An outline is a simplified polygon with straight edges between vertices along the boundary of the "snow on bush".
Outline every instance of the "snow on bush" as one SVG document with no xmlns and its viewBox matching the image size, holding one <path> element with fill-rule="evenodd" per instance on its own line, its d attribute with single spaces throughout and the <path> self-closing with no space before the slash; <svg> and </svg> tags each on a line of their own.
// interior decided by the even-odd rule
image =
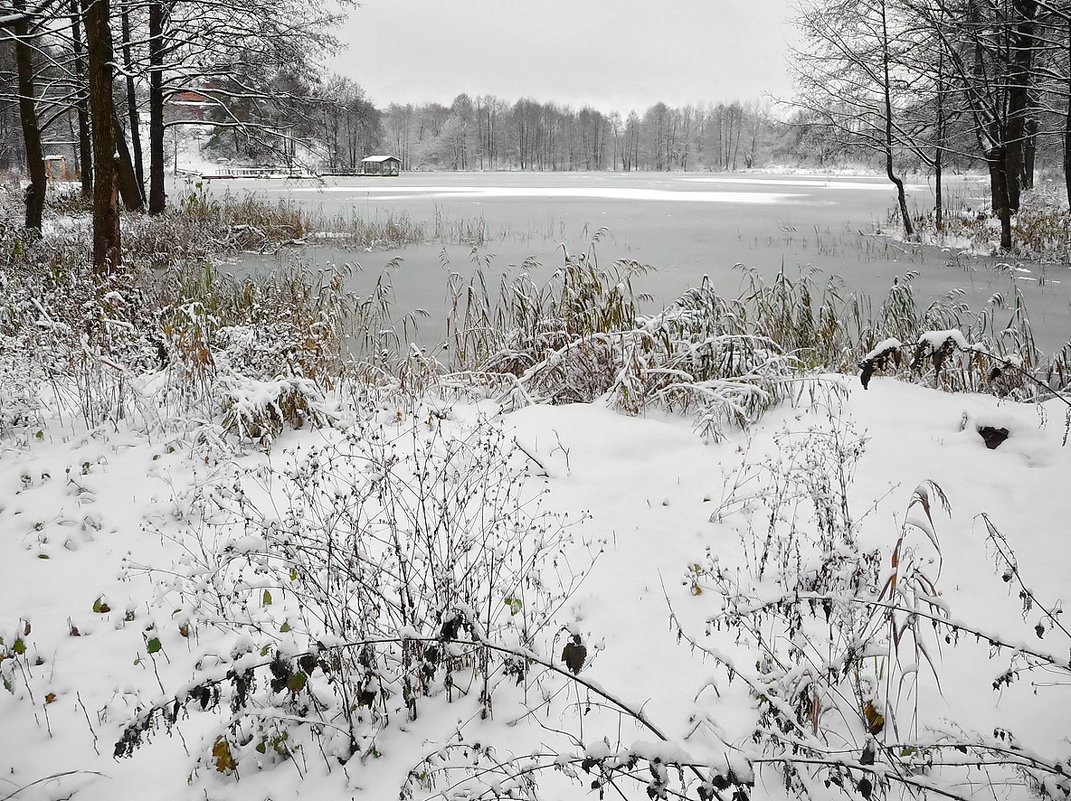
<svg viewBox="0 0 1071 801">
<path fill-rule="evenodd" d="M 916 487 L 886 545 L 874 547 L 875 537 L 849 507 L 849 489 L 866 441 L 833 408 L 827 425 L 781 435 L 776 461 L 736 480 L 739 489 L 763 472 L 766 491 L 758 497 L 731 489 L 713 519 L 738 526 L 743 558 L 711 552 L 685 575 L 694 595 L 715 598 L 704 637 L 673 617 L 681 636 L 725 670 L 724 680 L 711 680 L 714 688 L 743 683 L 758 706 L 749 743 L 724 743 L 763 774 L 770 771 L 791 797 L 821 797 L 835 789 L 849 797 L 964 796 L 959 789 L 973 783 L 1021 783 L 1042 797 L 1071 798 L 1071 755 L 1063 748 L 1045 756 L 1024 749 L 1009 730 L 971 731 L 929 712 L 950 677 L 945 653 L 973 640 L 988 643 L 992 656 L 1005 657 L 1007 668 L 994 668 L 993 689 L 999 691 L 1034 669 L 1068 678 L 1071 635 L 1059 621 L 1059 602 L 1041 601 L 1020 575 L 1011 545 L 984 514 L 985 538 L 1005 582 L 1013 582 L 1038 639 L 1055 628 L 1059 641 L 1036 645 L 989 630 L 986 621 L 951 607 L 943 596 L 941 579 L 944 557 L 936 522 L 950 507 L 942 489 L 929 480 Z M 717 742 L 723 732 L 714 711 L 698 720 L 695 728 Z"/>
<path fill-rule="evenodd" d="M 125 730 L 115 755 L 129 757 L 160 723 L 170 728 L 183 711 L 217 715 L 219 722 L 197 750 L 203 767 L 225 776 L 265 767 L 282 760 L 297 760 L 300 772 L 318 752 L 337 764 L 374 754 L 390 721 L 417 720 L 424 699 L 476 697 L 487 715 L 497 686 L 528 682 L 533 666 L 524 657 L 556 636 L 555 612 L 584 576 L 559 560 L 576 524 L 539 511 L 539 500 L 524 483 L 530 464 L 499 427 L 484 419 L 459 425 L 427 411 L 408 420 L 362 418 L 326 444 L 288 452 L 276 468 L 263 464 L 252 472 L 236 464 L 194 490 L 185 511 L 187 554 L 177 565 L 154 567 L 167 588 L 163 605 L 177 609 L 181 637 L 224 638 L 230 648 L 198 663 L 184 688 L 147 706 Z"/>
</svg>

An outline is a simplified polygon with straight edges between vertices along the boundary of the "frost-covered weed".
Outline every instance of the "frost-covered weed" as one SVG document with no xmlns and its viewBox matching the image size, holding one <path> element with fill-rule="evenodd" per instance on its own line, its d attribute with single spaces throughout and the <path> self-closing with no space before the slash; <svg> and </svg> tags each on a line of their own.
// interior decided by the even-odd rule
<svg viewBox="0 0 1071 801">
<path fill-rule="evenodd" d="M 229 192 L 219 195 L 210 194 L 201 182 L 189 184 L 176 198 L 177 202 L 162 215 L 150 216 L 139 215 L 126 218 L 124 227 L 125 249 L 157 268 L 165 268 L 181 261 L 204 261 L 214 256 L 244 252 L 276 252 L 282 247 L 323 240 L 335 245 L 369 248 L 393 248 L 426 241 L 425 229 L 406 215 L 389 215 L 384 219 L 367 220 L 355 214 L 327 217 L 307 210 L 293 200 L 266 201 L 251 193 L 235 195 Z"/>
<path fill-rule="evenodd" d="M 465 283 L 455 273 L 451 281 L 452 312 L 447 323 L 452 361 L 424 373 L 442 375 L 443 386 L 489 386 L 506 405 L 603 401 L 632 415 L 654 406 L 695 415 L 698 431 L 718 440 L 730 426 L 748 427 L 775 405 L 796 396 L 796 386 L 816 371 L 850 371 L 882 341 L 915 342 L 923 332 L 960 326 L 996 355 L 1013 360 L 1055 391 L 1067 386 L 1069 357 L 1067 348 L 1048 359 L 1036 349 L 1022 296 L 1016 292 L 1009 305 L 997 294 L 976 314 L 959 301 L 956 292 L 920 310 L 911 283 L 914 272 L 896 279 L 878 308 L 867 295 L 847 291 L 835 277 L 820 286 L 814 269 L 793 278 L 782 271 L 768 283 L 754 270 L 745 270 L 745 287 L 738 296 L 725 295 L 706 278 L 657 315 L 641 315 L 640 304 L 650 299 L 633 289 L 633 282 L 649 268 L 626 260 L 602 267 L 595 252 L 598 236 L 587 254 L 564 254 L 564 264 L 545 285 L 536 285 L 526 274 L 504 279 L 496 297 L 489 289 L 481 268 Z M 976 355 L 967 361 L 952 353 L 940 375 L 946 390 L 991 392 L 1023 400 L 1038 400 L 1038 383 L 1018 380 L 1011 372 L 994 371 Z M 881 369 L 908 378 L 927 380 L 922 359 L 883 362 Z"/>
<path fill-rule="evenodd" d="M 65 227 L 40 239 L 24 238 L 11 226 L 2 232 L 6 284 L 0 318 L 9 353 L 34 363 L 30 371 L 7 356 L 6 376 L 27 375 L 25 385 L 11 386 L 12 410 L 44 403 L 90 427 L 137 418 L 145 425 L 218 424 L 234 403 L 234 386 L 280 382 L 313 382 L 320 393 L 342 388 L 356 397 L 369 392 L 416 397 L 428 391 L 469 392 L 482 385 L 507 405 L 604 401 L 632 415 L 654 406 L 694 415 L 702 435 L 717 440 L 729 427 L 751 425 L 770 408 L 792 397 L 802 377 L 819 370 L 848 370 L 886 338 L 912 343 L 922 331 L 958 328 L 1057 392 L 1071 380 L 1071 350 L 1047 359 L 1035 349 L 1022 297 L 996 297 L 974 314 L 953 295 L 925 309 L 917 309 L 909 275 L 895 283 L 880 307 L 832 279 L 821 286 L 813 270 L 793 277 L 783 272 L 768 282 L 749 270 L 742 293 L 730 297 L 705 281 L 658 314 L 642 315 L 640 305 L 651 300 L 633 286 L 649 268 L 628 260 L 601 265 L 594 247 L 580 256 L 563 252 L 563 264 L 546 285 L 537 285 L 525 274 L 504 280 L 496 295 L 490 291 L 479 268 L 469 281 L 451 276 L 447 349 L 420 353 L 410 345 L 417 313 L 398 317 L 389 280 L 385 275 L 366 297 L 345 292 L 346 270 L 316 274 L 298 260 L 269 275 L 237 279 L 219 275 L 209 254 L 242 246 L 220 230 L 302 233 L 307 223 L 294 208 L 269 208 L 250 199 L 215 198 L 193 189 L 171 214 L 156 220 L 128 219 L 126 272 L 99 286 L 88 265 L 85 231 Z M 933 374 L 946 389 L 994 392 L 1020 399 L 1035 400 L 1039 385 L 973 357 L 951 354 Z M 288 417 L 264 406 L 264 433 Z M 929 380 L 926 371 L 911 372 L 905 359 L 897 374 Z"/>
<path fill-rule="evenodd" d="M 584 575 L 563 556 L 573 523 L 539 510 L 539 498 L 524 483 L 531 462 L 496 424 L 486 421 L 457 425 L 430 408 L 417 417 L 378 419 L 364 414 L 348 431 L 324 444 L 285 453 L 275 466 L 226 469 L 196 489 L 184 515 L 188 529 L 179 539 L 187 554 L 176 566 L 157 566 L 184 635 L 196 639 L 201 632 L 230 641 L 230 651 L 199 663 L 190 681 L 170 700 L 140 712 L 115 748 L 117 756 L 128 756 L 160 722 L 173 726 L 181 709 L 222 713 L 218 727 L 199 748 L 204 766 L 227 775 L 298 757 L 300 771 L 315 754 L 322 754 L 328 767 L 377 752 L 380 734 L 393 720 L 416 720 L 426 699 L 475 698 L 486 715 L 499 685 L 536 686 L 531 664 L 519 655 L 541 648 L 555 636 L 557 611 Z"/>
<path fill-rule="evenodd" d="M 941 488 L 925 481 L 910 494 L 899 527 L 879 549 L 861 544 L 862 521 L 849 510 L 849 494 L 853 471 L 866 443 L 832 408 L 828 425 L 779 435 L 775 459 L 736 479 L 712 519 L 736 525 L 743 548 L 743 566 L 712 551 L 683 578 L 696 598 L 714 597 L 705 637 L 696 636 L 673 615 L 680 635 L 726 671 L 726 682 L 742 682 L 758 706 L 753 733 L 747 742 L 724 742 L 716 713 L 698 716 L 691 737 L 707 737 L 777 781 L 794 797 L 825 797 L 834 788 L 848 797 L 904 797 L 932 790 L 945 797 L 961 798 L 961 788 L 976 782 L 992 788 L 1004 781 L 1024 782 L 1046 797 L 1069 798 L 1066 755 L 1055 759 L 1023 751 L 1011 733 L 999 728 L 993 733 L 968 731 L 933 717 L 924 699 L 940 694 L 945 675 L 942 651 L 978 640 L 989 643 L 992 656 L 1009 655 L 1009 667 L 999 672 L 992 685 L 998 690 L 1034 669 L 1067 676 L 1066 647 L 1071 641 L 1059 620 L 1058 604 L 1039 602 L 1021 577 L 1008 541 L 983 514 L 987 541 L 1005 581 L 1017 583 L 1025 615 L 1038 637 L 1053 633 L 1061 642 L 1041 648 L 986 630 L 987 622 L 958 617 L 942 596 L 940 580 L 944 558 L 935 521 L 950 508 Z M 766 489 L 758 495 L 745 492 L 756 481 Z"/>
<path fill-rule="evenodd" d="M 449 327 L 455 362 L 450 381 L 466 378 L 488 382 L 509 404 L 591 402 L 599 398 L 633 415 L 655 404 L 682 411 L 698 410 L 699 427 L 707 437 L 720 438 L 726 425 L 747 425 L 787 395 L 788 380 L 796 375 L 799 362 L 775 341 L 748 328 L 743 304 L 723 300 L 708 282 L 686 293 L 669 309 L 648 318 L 639 313 L 639 303 L 651 300 L 633 289 L 632 282 L 650 268 L 626 260 L 600 267 L 593 245 L 588 254 L 570 256 L 545 286 L 537 286 L 525 275 L 502 284 L 497 302 L 492 300 L 480 271 L 466 284 L 456 280 L 453 286 L 453 312 Z"/>
<path fill-rule="evenodd" d="M 306 402 L 337 383 L 348 359 L 346 340 L 355 322 L 355 300 L 341 290 L 341 275 L 319 281 L 299 267 L 264 279 L 234 280 L 217 275 L 209 263 L 165 253 L 167 268 L 160 274 L 139 253 L 131 253 L 126 270 L 101 282 L 88 265 L 86 241 L 75 231 L 26 239 L 14 228 L 0 230 L 0 291 L 0 379 L 4 392 L 0 407 L 0 427 L 23 425 L 36 413 L 61 420 L 80 420 L 88 429 L 122 420 L 149 427 L 218 419 L 235 406 L 235 389 L 245 382 L 293 381 L 293 387 L 317 385 L 316 391 L 288 392 L 274 399 L 259 427 L 267 433 L 281 422 L 322 421 L 321 411 Z M 252 420 L 246 405 L 242 425 Z"/>
<path fill-rule="evenodd" d="M 0 335 L 0 437 L 16 428 L 40 422 L 41 394 L 45 378 L 40 363 L 30 357 L 26 350 L 16 338 Z"/>
<path fill-rule="evenodd" d="M 322 427 L 329 425 L 335 418 L 318 386 L 309 379 L 295 378 L 284 378 L 267 381 L 232 377 L 218 382 L 223 394 L 220 403 L 224 411 L 222 425 L 224 429 L 242 438 L 257 441 L 267 445 L 286 428 L 299 429 L 307 426 Z"/>
<path fill-rule="evenodd" d="M 999 225 L 990 208 L 962 206 L 945 216 L 943 230 L 936 231 L 933 216 L 919 216 L 915 218 L 917 232 L 924 243 L 939 246 L 949 246 L 984 255 L 999 255 L 1033 261 L 1066 264 L 1071 243 L 1071 224 L 1061 180 L 1059 185 L 1049 182 L 1040 183 L 1032 189 L 1022 192 L 1019 211 L 1012 218 L 1013 247 L 1010 253 L 999 250 Z"/>
</svg>

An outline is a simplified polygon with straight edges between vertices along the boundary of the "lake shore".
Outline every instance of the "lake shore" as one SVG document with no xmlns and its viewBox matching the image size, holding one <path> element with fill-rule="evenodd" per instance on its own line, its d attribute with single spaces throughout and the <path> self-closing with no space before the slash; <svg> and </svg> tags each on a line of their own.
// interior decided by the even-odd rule
<svg viewBox="0 0 1071 801">
<path fill-rule="evenodd" d="M 277 181 L 233 180 L 207 183 L 210 194 L 252 194 L 262 199 L 291 202 L 327 217 L 357 215 L 369 221 L 400 215 L 426 227 L 430 241 L 398 249 L 358 250 L 328 246 L 298 249 L 297 254 L 321 268 L 354 265 L 346 288 L 367 293 L 387 268 L 399 308 L 429 311 L 421 344 L 433 344 L 441 332 L 447 280 L 452 272 L 468 278 L 479 264 L 495 286 L 500 275 L 526 270 L 537 282 L 548 279 L 565 255 L 594 252 L 602 264 L 624 259 L 654 268 L 634 288 L 651 296 L 650 311 L 660 309 L 707 276 L 728 295 L 742 287 L 741 264 L 768 280 L 782 270 L 795 276 L 815 271 L 820 286 L 836 275 L 846 291 L 862 291 L 881 298 L 893 283 L 909 275 L 921 307 L 955 293 L 974 310 L 999 293 L 1010 304 L 1018 290 L 1028 306 L 1039 346 L 1048 353 L 1060 348 L 1071 334 L 1071 282 L 1066 265 L 1041 264 L 972 254 L 963 249 L 923 247 L 879 235 L 894 201 L 893 189 L 884 177 L 815 175 L 796 173 L 408 173 L 390 179 L 340 178 Z M 950 214 L 971 214 L 986 202 L 983 176 L 956 176 L 946 184 L 946 206 Z M 908 182 L 909 204 L 923 214 L 933 208 L 932 187 L 919 178 Z M 289 248 L 279 257 L 246 256 L 239 263 L 240 272 L 274 269 L 295 253 Z M 480 231 L 479 242 L 465 241 L 465 232 Z"/>
</svg>

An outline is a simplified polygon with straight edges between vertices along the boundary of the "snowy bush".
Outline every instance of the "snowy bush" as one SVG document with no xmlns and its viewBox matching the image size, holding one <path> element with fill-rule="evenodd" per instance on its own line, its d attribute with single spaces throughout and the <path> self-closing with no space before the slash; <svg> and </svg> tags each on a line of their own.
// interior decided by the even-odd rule
<svg viewBox="0 0 1071 801">
<path fill-rule="evenodd" d="M 973 254 L 1011 256 L 1025 260 L 1060 264 L 1066 263 L 1069 244 L 1069 219 L 1066 196 L 1061 183 L 1057 184 L 1048 181 L 1022 193 L 1019 208 L 1012 218 L 1013 249 L 1008 253 L 999 249 L 999 227 L 990 207 L 984 206 L 977 208 L 962 206 L 957 212 L 945 216 L 943 228 L 936 231 L 933 215 L 919 216 L 915 221 L 919 238 L 924 244 L 961 249 Z"/>
<path fill-rule="evenodd" d="M 961 331 L 954 329 L 927 331 L 920 334 L 912 347 L 894 338 L 883 340 L 863 358 L 859 365 L 861 382 L 865 390 L 875 372 L 908 364 L 914 377 L 924 376 L 932 371 L 932 380 L 936 387 L 954 391 L 986 391 L 999 397 L 1038 402 L 1054 398 L 1066 406 L 1064 428 L 1064 445 L 1071 431 L 1071 401 L 1068 397 L 1071 375 L 1071 343 L 1041 368 L 1037 362 L 1027 363 L 1018 355 L 1005 355 L 980 342 L 970 343 Z"/>
<path fill-rule="evenodd" d="M 648 298 L 632 290 L 632 280 L 647 269 L 634 262 L 623 261 L 601 268 L 593 250 L 587 255 L 565 257 L 565 263 L 546 286 L 538 287 L 525 276 L 503 285 L 497 306 L 490 300 L 480 272 L 467 286 L 455 286 L 452 342 L 458 369 L 447 381 L 483 380 L 502 392 L 500 399 L 512 405 L 604 401 L 632 415 L 654 405 L 697 414 L 697 425 L 704 435 L 718 440 L 729 425 L 747 426 L 791 393 L 788 387 L 799 371 L 799 360 L 772 338 L 754 332 L 743 304 L 724 300 L 708 282 L 683 294 L 673 306 L 657 315 L 645 317 L 639 314 L 639 304 Z"/>
<path fill-rule="evenodd" d="M 762 772 L 771 771 L 792 797 L 823 797 L 833 789 L 849 797 L 894 797 L 933 794 L 961 799 L 960 786 L 1023 783 L 1042 797 L 1071 798 L 1070 757 L 1041 755 L 1024 750 L 1007 729 L 977 733 L 929 714 L 926 699 L 940 693 L 944 673 L 942 649 L 955 649 L 974 639 L 988 643 L 992 655 L 1008 655 L 1008 667 L 996 671 L 992 687 L 997 691 L 1034 669 L 1067 677 L 1071 668 L 1066 656 L 1071 636 L 1059 621 L 1059 603 L 1040 601 L 1022 579 L 1009 543 L 984 514 L 985 538 L 1005 582 L 1016 582 L 1025 615 L 1038 637 L 1055 630 L 1063 642 L 1041 648 L 989 631 L 985 620 L 958 617 L 941 595 L 943 557 L 935 519 L 950 506 L 939 486 L 925 481 L 912 492 L 898 529 L 884 548 L 863 545 L 861 521 L 851 513 L 848 500 L 853 471 L 866 442 L 846 423 L 830 417 L 830 426 L 780 437 L 777 461 L 757 469 L 768 489 L 760 496 L 740 495 L 731 487 L 714 520 L 739 522 L 743 561 L 708 552 L 706 564 L 695 564 L 684 579 L 694 595 L 716 599 L 704 638 L 697 636 L 673 616 L 681 636 L 725 670 L 727 683 L 742 682 L 758 706 L 750 742 L 724 742 L 716 713 L 698 717 L 693 736 L 703 733 Z M 740 476 L 735 485 L 742 488 L 755 477 Z"/>
<path fill-rule="evenodd" d="M 21 344 L 12 338 L 0 335 L 0 435 L 6 434 L 13 429 L 39 420 L 39 413 L 42 407 L 40 395 L 44 378 L 40 363 L 30 357 Z"/>
<path fill-rule="evenodd" d="M 539 511 L 538 497 L 524 487 L 529 462 L 500 429 L 486 420 L 460 426 L 428 410 L 413 419 L 362 420 L 326 444 L 289 453 L 279 467 L 262 466 L 250 475 L 237 465 L 194 492 L 187 513 L 187 556 L 175 567 L 162 570 L 185 637 L 226 635 L 231 648 L 199 662 L 188 684 L 138 714 L 116 746 L 116 756 L 128 756 L 159 723 L 171 726 L 181 711 L 214 710 L 220 724 L 199 749 L 202 764 L 217 773 L 231 775 L 296 758 L 300 769 L 318 752 L 332 765 L 375 754 L 382 730 L 393 720 L 417 720 L 424 699 L 475 697 L 486 715 L 497 687 L 527 681 L 532 665 L 523 655 L 556 634 L 555 612 L 582 578 L 560 554 L 572 537 L 568 521 Z"/>
<path fill-rule="evenodd" d="M 220 403 L 224 411 L 222 424 L 225 430 L 237 434 L 240 438 L 253 440 L 268 444 L 286 428 L 299 429 L 307 425 L 323 427 L 336 418 L 318 387 L 309 379 L 285 378 L 269 381 L 261 381 L 239 377 L 230 377 L 219 382 L 219 388 L 222 392 Z"/>
</svg>

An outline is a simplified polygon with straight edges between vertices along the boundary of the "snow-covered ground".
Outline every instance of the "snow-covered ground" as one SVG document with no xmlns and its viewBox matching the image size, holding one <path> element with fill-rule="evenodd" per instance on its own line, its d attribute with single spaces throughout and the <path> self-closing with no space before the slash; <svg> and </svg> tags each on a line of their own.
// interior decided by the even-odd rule
<svg viewBox="0 0 1071 801">
<path fill-rule="evenodd" d="M 870 698 L 837 697 L 837 685 L 812 682 L 810 723 L 792 735 L 858 760 L 868 739 L 866 700 L 888 721 L 876 742 L 937 742 L 939 733 L 959 726 L 965 742 L 991 742 L 1003 730 L 1018 738 L 1007 751 L 1069 764 L 1071 703 L 1067 661 L 1071 639 L 1041 611 L 1057 609 L 1071 586 L 1071 460 L 1063 406 L 1057 401 L 1034 407 L 875 378 L 865 391 L 855 377 L 825 376 L 805 385 L 798 403 L 779 407 L 755 427 L 716 444 L 702 442 L 689 420 L 657 413 L 630 418 L 598 405 L 534 406 L 503 414 L 486 402 L 438 402 L 410 412 L 379 407 L 361 428 L 344 402 L 335 428 L 284 432 L 269 450 L 124 425 L 86 432 L 65 416 L 5 438 L 0 461 L 0 672 L 8 689 L 0 695 L 0 799 L 169 799 L 396 798 L 404 783 L 415 796 L 466 797 L 444 772 L 431 789 L 428 756 L 460 739 L 479 746 L 454 760 L 485 770 L 489 797 L 509 797 L 506 770 L 532 751 L 598 757 L 611 752 L 732 764 L 739 778 L 747 756 L 756 756 L 757 702 L 744 683 L 773 679 L 776 661 L 798 654 L 787 674 L 811 671 L 855 643 L 824 639 L 822 608 L 802 625 L 807 637 L 792 650 L 774 618 L 759 623 L 765 646 L 743 625 L 720 625 L 726 575 L 766 600 L 792 584 L 791 569 L 775 576 L 774 563 L 812 571 L 822 529 L 837 530 L 837 558 L 873 553 L 880 583 L 889 573 L 897 539 L 905 585 L 910 561 L 932 581 L 924 606 L 985 635 L 951 637 L 927 624 L 907 626 L 898 651 L 862 655 L 851 671 L 868 674 L 877 688 Z M 481 719 L 478 686 L 463 697 L 432 689 L 412 722 L 399 712 L 344 766 L 335 759 L 328 733 L 288 759 L 271 755 L 278 742 L 230 743 L 243 757 L 233 772 L 217 738 L 231 711 L 188 705 L 169 734 L 161 727 L 129 757 L 113 759 L 116 742 L 139 709 L 178 693 L 246 639 L 284 646 L 304 613 L 290 591 L 245 575 L 241 586 L 251 598 L 244 633 L 213 617 L 204 595 L 224 573 L 192 568 L 266 529 L 236 529 L 221 547 L 192 503 L 196 488 L 213 488 L 212 497 L 233 500 L 235 491 L 266 519 L 296 499 L 278 477 L 313 452 L 336 454 L 354 431 L 392 441 L 461 441 L 480 426 L 502 432 L 528 469 L 519 493 L 541 503 L 569 540 L 540 566 L 547 587 L 561 577 L 587 575 L 568 589 L 533 646 L 534 656 L 563 670 L 535 677 L 536 661 L 519 685 L 498 675 L 489 718 Z M 1027 781 L 1011 770 L 934 768 L 910 776 L 922 783 L 948 780 L 954 794 L 983 798 L 1028 798 Z M 590 775 L 561 761 L 536 775 L 543 799 L 596 797 Z M 1016 657 L 988 640 L 1020 643 L 1063 664 L 1027 670 L 995 691 L 994 682 Z M 752 798 L 788 796 L 777 764 L 757 765 Z M 587 650 L 576 684 L 564 680 L 564 645 L 575 635 Z M 987 518 L 1014 550 L 1018 573 L 1010 580 L 987 527 Z M 641 763 L 641 782 L 617 781 L 624 798 L 646 798 L 652 773 Z M 616 709 L 610 697 L 639 713 L 670 740 L 668 745 Z M 929 484 L 925 519 L 914 490 L 928 479 L 950 502 L 948 515 Z M 978 429 L 1007 428 L 1008 440 L 989 450 Z M 704 648 L 737 662 L 734 678 Z M 289 686 L 278 694 L 292 704 L 306 689 Z M 529 613 L 517 598 L 503 597 L 506 611 Z M 1025 611 L 1018 576 L 1037 598 Z M 911 647 L 912 631 L 927 650 L 927 660 Z M 831 520 L 815 521 L 815 509 L 831 511 Z"/>
</svg>

